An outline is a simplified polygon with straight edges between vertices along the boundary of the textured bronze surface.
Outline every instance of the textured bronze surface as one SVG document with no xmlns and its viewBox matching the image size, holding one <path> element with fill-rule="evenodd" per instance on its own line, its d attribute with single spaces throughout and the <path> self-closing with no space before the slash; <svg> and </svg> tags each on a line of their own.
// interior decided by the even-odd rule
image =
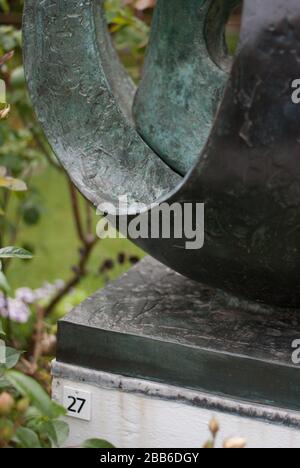
<svg viewBox="0 0 300 468">
<path fill-rule="evenodd" d="M 148 239 L 137 242 L 147 251 L 170 267 L 195 280 L 259 302 L 295 307 L 300 306 L 300 158 L 300 107 L 291 102 L 291 82 L 300 77 L 300 0 L 244 0 L 240 44 L 224 90 L 224 73 L 216 69 L 216 76 L 220 76 L 220 102 L 215 101 L 216 112 L 211 128 L 203 131 L 208 122 L 199 107 L 196 112 L 199 123 L 199 135 L 194 120 L 189 124 L 189 113 L 170 117 L 175 136 L 178 130 L 186 162 L 197 159 L 184 179 L 170 168 L 184 162 L 169 143 L 159 156 L 146 144 L 145 139 L 158 152 L 163 142 L 158 133 L 150 143 L 149 136 L 140 137 L 131 114 L 134 88 L 121 66 L 111 45 L 101 9 L 102 2 L 96 0 L 26 0 L 24 29 L 26 73 L 31 95 L 39 118 L 57 155 L 79 189 L 95 205 L 104 200 L 116 202 L 119 195 L 128 194 L 131 201 L 156 202 L 205 202 L 205 245 L 201 250 L 191 251 L 184 249 L 186 239 Z M 222 27 L 216 29 L 216 39 L 199 33 L 195 22 L 188 22 L 184 14 L 181 21 L 175 21 L 178 32 L 174 33 L 174 53 L 170 51 L 170 43 L 166 41 L 165 57 L 176 55 L 185 28 L 189 27 L 189 37 L 201 51 L 201 62 L 195 55 L 195 64 L 210 62 L 210 74 L 218 61 L 213 45 L 222 42 Z M 190 127 L 193 142 L 199 140 L 198 158 L 194 147 L 185 156 L 187 132 Z M 224 5 L 229 3 L 220 0 L 199 1 L 199 5 L 206 5 L 203 14 L 216 4 Z M 213 86 L 203 87 L 203 105 L 213 101 L 211 94 Z M 158 8 L 168 8 L 171 22 L 177 15 L 164 0 L 159 0 Z M 177 106 L 172 95 L 166 96 L 169 110 Z M 181 9 L 198 6 L 194 0 L 190 4 L 182 0 Z M 181 76 L 178 60 L 172 73 Z M 166 85 L 158 75 L 157 87 Z M 151 63 L 146 64 L 145 79 Z M 180 172 L 185 172 L 187 167 L 184 163 Z M 161 37 L 155 47 L 159 50 Z M 149 58 L 155 49 L 152 44 Z M 199 95 L 194 96 L 199 106 Z M 159 123 L 167 121 L 164 115 Z M 193 106 L 193 96 L 188 100 Z"/>
<path fill-rule="evenodd" d="M 210 2 L 206 0 L 160 0 L 155 11 L 152 27 L 152 34 L 147 54 L 143 75 L 134 104 L 134 115 L 138 130 L 148 144 L 175 170 L 184 176 L 199 157 L 201 148 L 205 145 L 213 124 L 214 118 L 228 78 L 228 67 L 230 63 L 224 38 L 225 26 L 234 7 L 239 4 L 240 0 L 231 0 Z"/>
</svg>

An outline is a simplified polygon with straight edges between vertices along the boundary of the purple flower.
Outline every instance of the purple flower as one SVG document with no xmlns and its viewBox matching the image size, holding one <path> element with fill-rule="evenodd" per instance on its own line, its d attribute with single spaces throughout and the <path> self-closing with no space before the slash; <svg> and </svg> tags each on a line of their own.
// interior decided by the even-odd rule
<svg viewBox="0 0 300 468">
<path fill-rule="evenodd" d="M 56 282 L 54 284 L 55 287 L 57 291 L 58 291 L 62 290 L 65 286 L 65 281 L 61 280 L 56 280 Z"/>
<path fill-rule="evenodd" d="M 4 318 L 7 318 L 8 316 L 7 305 L 7 301 L 3 293 L 0 290 L 0 316 Z"/>
<path fill-rule="evenodd" d="M 4 294 L 0 291 L 0 310 L 5 309 L 7 304 Z"/>
<path fill-rule="evenodd" d="M 52 297 L 60 290 L 64 287 L 65 283 L 61 280 L 57 280 L 54 284 L 46 283 L 40 288 L 36 290 L 35 291 L 36 299 L 39 300 L 48 300 Z"/>
<path fill-rule="evenodd" d="M 15 297 L 26 304 L 33 304 L 36 300 L 36 295 L 34 291 L 32 289 L 28 288 L 20 288 L 16 290 L 16 292 Z"/>
<path fill-rule="evenodd" d="M 44 300 L 48 300 L 50 296 L 51 298 L 52 293 L 50 292 L 48 287 L 44 286 L 40 288 L 35 290 L 36 301 Z"/>
<path fill-rule="evenodd" d="M 46 283 L 41 288 L 34 290 L 26 287 L 17 289 L 15 293 L 15 298 L 5 298 L 4 294 L 0 291 L 0 316 L 7 318 L 19 323 L 26 323 L 30 316 L 31 312 L 29 305 L 39 302 L 41 300 L 49 300 L 58 291 L 63 288 L 65 283 L 61 280 L 57 280 L 54 284 Z"/>
<path fill-rule="evenodd" d="M 28 321 L 30 314 L 30 310 L 28 306 L 24 302 L 19 299 L 15 299 L 9 298 L 7 307 L 8 313 L 8 317 L 12 320 L 19 323 L 25 323 Z"/>
<path fill-rule="evenodd" d="M 26 304 L 19 299 L 8 298 L 7 301 L 2 293 L 0 295 L 0 315 L 4 318 L 8 318 L 16 322 L 21 323 L 26 323 L 30 315 L 30 310 Z"/>
</svg>

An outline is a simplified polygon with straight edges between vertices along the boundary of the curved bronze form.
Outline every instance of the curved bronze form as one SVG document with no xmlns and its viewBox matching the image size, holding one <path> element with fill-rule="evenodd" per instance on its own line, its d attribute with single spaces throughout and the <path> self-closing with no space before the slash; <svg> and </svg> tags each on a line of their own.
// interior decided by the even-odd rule
<svg viewBox="0 0 300 468">
<path fill-rule="evenodd" d="M 119 62 L 110 42 L 100 0 L 26 0 L 24 28 L 26 73 L 31 95 L 39 118 L 57 155 L 79 189 L 96 206 L 103 200 L 115 202 L 119 195 L 129 194 L 133 201 L 149 204 L 162 202 L 205 202 L 206 235 L 204 248 L 196 251 L 183 249 L 186 239 L 150 239 L 137 242 L 149 253 L 186 276 L 237 295 L 261 302 L 292 307 L 300 307 L 300 125 L 300 107 L 292 103 L 292 81 L 300 77 L 300 0 L 244 0 L 242 28 L 239 47 L 231 71 L 227 74 L 222 50 L 224 23 L 231 9 L 237 2 L 221 0 L 159 0 L 152 38 L 140 91 L 136 96 L 133 118 L 131 112 L 135 90 Z M 170 27 L 162 20 L 167 10 Z M 180 22 L 175 11 L 181 11 Z"/>
</svg>

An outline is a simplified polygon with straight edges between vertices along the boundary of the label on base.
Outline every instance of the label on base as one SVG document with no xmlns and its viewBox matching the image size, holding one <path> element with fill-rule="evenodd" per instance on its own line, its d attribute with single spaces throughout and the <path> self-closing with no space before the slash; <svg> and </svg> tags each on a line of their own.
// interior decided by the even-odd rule
<svg viewBox="0 0 300 468">
<path fill-rule="evenodd" d="M 92 397 L 91 392 L 83 391 L 77 389 L 73 387 L 64 386 L 63 395 L 63 405 L 67 411 L 67 416 L 83 420 L 90 421 L 91 419 L 92 401 Z"/>
</svg>

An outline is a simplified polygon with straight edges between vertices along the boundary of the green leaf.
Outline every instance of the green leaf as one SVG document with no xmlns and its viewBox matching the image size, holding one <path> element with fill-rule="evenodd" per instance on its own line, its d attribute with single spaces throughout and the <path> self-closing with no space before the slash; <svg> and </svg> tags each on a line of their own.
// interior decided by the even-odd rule
<svg viewBox="0 0 300 468">
<path fill-rule="evenodd" d="M 15 435 L 15 438 L 20 445 L 24 448 L 41 448 L 41 445 L 38 437 L 36 433 L 30 429 L 21 427 L 23 428 L 18 429 Z"/>
<path fill-rule="evenodd" d="M 66 422 L 62 421 L 54 420 L 56 421 L 51 421 L 44 423 L 41 429 L 41 432 L 51 440 L 53 446 L 57 447 L 61 447 L 65 442 L 69 436 L 69 426 Z"/>
<path fill-rule="evenodd" d="M 0 336 L 5 336 L 6 334 L 4 331 L 1 321 L 1 318 L 0 321 Z"/>
<path fill-rule="evenodd" d="M 52 401 L 52 419 L 57 419 L 61 417 L 66 415 L 67 412 L 65 408 L 54 401 Z"/>
<path fill-rule="evenodd" d="M 52 422 L 56 433 L 57 441 L 57 446 L 60 447 L 65 443 L 69 436 L 70 432 L 69 426 L 66 422 L 57 420 L 56 420 Z"/>
<path fill-rule="evenodd" d="M 8 380 L 4 377 L 3 378 L 0 374 L 0 391 L 1 389 L 5 389 L 11 386 L 10 385 L 10 384 Z"/>
<path fill-rule="evenodd" d="M 94 449 L 107 448 L 115 448 L 113 445 L 108 442 L 104 440 L 98 439 L 89 439 L 83 443 L 82 448 Z"/>
<path fill-rule="evenodd" d="M 10 291 L 10 286 L 6 277 L 4 273 L 0 270 L 0 289 L 6 293 L 9 293 Z"/>
<path fill-rule="evenodd" d="M 50 398 L 43 388 L 36 381 L 29 377 L 19 372 L 15 371 L 9 371 L 5 374 L 10 383 L 20 394 L 29 398 L 32 404 L 34 404 L 37 408 L 43 415 L 53 419 L 54 409 L 53 404 Z"/>
<path fill-rule="evenodd" d="M 15 349 L 14 348 L 6 347 L 6 361 L 5 366 L 7 369 L 11 369 L 15 367 L 19 361 L 22 352 Z"/>
<path fill-rule="evenodd" d="M 6 440 L 8 439 L 12 440 L 15 432 L 14 428 L 14 424 L 13 421 L 7 418 L 0 418 L 0 433 L 5 434 L 6 436 Z"/>
<path fill-rule="evenodd" d="M 25 259 L 29 259 L 33 258 L 33 255 L 31 253 L 24 249 L 16 247 L 8 247 L 0 249 L 0 258 L 14 258 Z"/>
<path fill-rule="evenodd" d="M 26 414 L 26 420 L 28 421 L 28 425 L 29 427 L 35 429 L 39 425 L 40 428 L 40 421 L 39 421 L 42 417 L 42 415 L 40 411 L 35 407 L 34 406 L 30 406 L 27 411 Z"/>
<path fill-rule="evenodd" d="M 51 421 L 47 421 L 42 424 L 38 429 L 40 434 L 44 441 L 45 438 L 50 439 L 52 447 L 57 447 L 57 438 L 55 430 L 52 422 Z M 36 421 L 32 421 L 30 425 L 31 427 L 33 426 L 37 426 L 37 422 Z"/>
<path fill-rule="evenodd" d="M 12 71 L 10 78 L 10 86 L 15 87 L 13 88 L 21 87 L 25 85 L 25 77 L 24 70 L 23 66 L 19 66 Z"/>
<path fill-rule="evenodd" d="M 4 13 L 8 13 L 10 10 L 10 9 L 9 5 L 8 0 L 0 0 L 0 7 L 3 9 Z"/>
</svg>

